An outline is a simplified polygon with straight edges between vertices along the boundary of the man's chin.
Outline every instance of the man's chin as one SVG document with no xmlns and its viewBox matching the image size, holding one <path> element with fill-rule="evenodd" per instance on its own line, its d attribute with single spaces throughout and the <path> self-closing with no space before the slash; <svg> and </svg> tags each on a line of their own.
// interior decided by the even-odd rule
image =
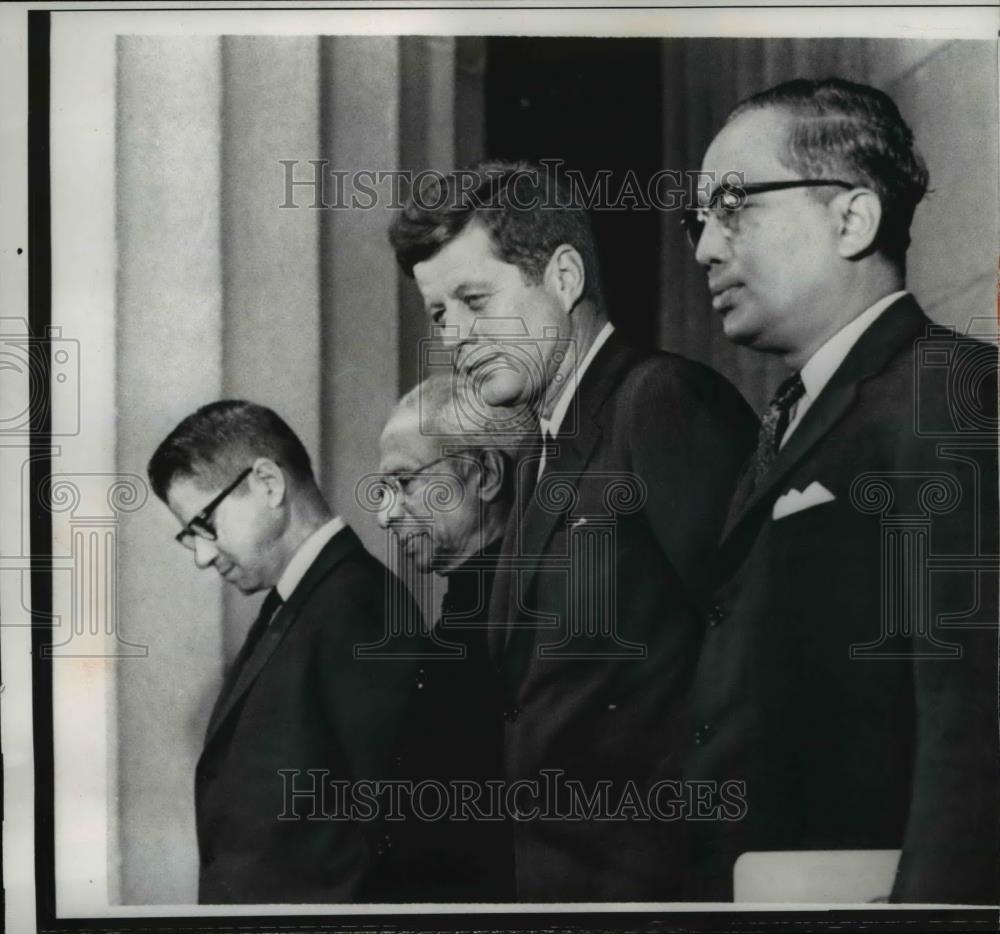
<svg viewBox="0 0 1000 934">
<path fill-rule="evenodd" d="M 527 398 L 529 388 L 523 375 L 504 370 L 483 381 L 480 390 L 481 399 L 486 405 L 505 408 L 515 406 L 523 402 Z"/>
<path fill-rule="evenodd" d="M 444 578 L 448 576 L 462 561 L 454 555 L 437 555 L 428 565 L 428 570 L 433 572 L 438 576 Z"/>
<path fill-rule="evenodd" d="M 749 315 L 745 309 L 736 306 L 729 309 L 722 317 L 722 324 L 724 333 L 727 339 L 733 343 L 742 346 L 755 347 L 759 336 L 759 329 L 754 327 L 752 321 L 752 315 Z"/>
<path fill-rule="evenodd" d="M 402 550 L 403 557 L 415 571 L 422 575 L 430 574 L 433 569 L 433 552 L 425 536 L 421 535 L 416 540 L 405 544 Z"/>
<path fill-rule="evenodd" d="M 411 564 L 414 570 L 421 575 L 428 575 L 434 570 L 430 561 L 427 559 L 420 556 L 411 556 Z"/>
<path fill-rule="evenodd" d="M 267 588 L 263 585 L 257 582 L 248 581 L 242 578 L 235 571 L 231 571 L 223 578 L 227 583 L 235 588 L 243 595 L 248 596 L 261 592 Z"/>
</svg>

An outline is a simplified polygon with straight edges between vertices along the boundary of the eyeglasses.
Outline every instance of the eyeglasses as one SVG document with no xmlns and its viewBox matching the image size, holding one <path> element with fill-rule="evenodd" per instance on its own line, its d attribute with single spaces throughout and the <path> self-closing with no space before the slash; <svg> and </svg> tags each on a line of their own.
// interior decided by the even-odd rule
<svg viewBox="0 0 1000 934">
<path fill-rule="evenodd" d="M 188 550 L 195 550 L 195 538 L 199 537 L 208 541 L 215 541 L 217 537 L 217 532 L 211 521 L 211 516 L 226 497 L 231 494 L 252 471 L 253 467 L 248 467 L 240 473 L 238 477 L 209 503 L 180 530 L 174 539 Z"/>
<path fill-rule="evenodd" d="M 729 239 L 737 232 L 739 213 L 746 205 L 747 196 L 796 188 L 834 186 L 849 189 L 856 188 L 855 184 L 840 180 L 828 179 L 797 179 L 777 182 L 767 182 L 739 185 L 721 185 L 712 192 L 707 205 L 684 209 L 681 221 L 692 247 L 696 248 L 709 218 L 714 217 L 719 223 L 724 236 Z"/>
<path fill-rule="evenodd" d="M 391 490 L 396 495 L 405 497 L 412 492 L 412 483 L 433 466 L 455 457 L 456 453 L 449 453 L 417 468 L 407 471 L 382 475 L 379 479 L 381 484 Z"/>
</svg>

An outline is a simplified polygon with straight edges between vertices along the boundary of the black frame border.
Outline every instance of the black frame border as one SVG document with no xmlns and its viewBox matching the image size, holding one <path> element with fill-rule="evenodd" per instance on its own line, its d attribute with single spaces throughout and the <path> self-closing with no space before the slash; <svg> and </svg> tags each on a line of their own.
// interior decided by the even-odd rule
<svg viewBox="0 0 1000 934">
<path fill-rule="evenodd" d="M 36 925 L 41 934 L 195 931 L 209 934 L 305 932 L 454 932 L 543 931 L 559 934 L 599 932 L 675 932 L 870 931 L 998 931 L 1000 919 L 996 908 L 958 908 L 802 911 L 744 911 L 474 912 L 426 914 L 283 915 L 126 917 L 57 919 L 55 895 L 54 757 L 51 658 L 44 658 L 43 649 L 52 645 L 52 523 L 46 496 L 52 461 L 49 331 L 52 307 L 50 131 L 50 37 L 52 12 L 176 11 L 180 9 L 150 5 L 143 7 L 95 8 L 82 6 L 27 11 L 28 206 L 30 365 L 42 392 L 30 400 L 31 591 L 32 607 L 32 694 L 33 716 Z M 374 3 L 369 6 L 333 7 L 194 7 L 185 11 L 215 10 L 236 11 L 395 10 Z M 616 9 L 749 9 L 725 4 L 675 6 L 649 3 Z M 595 7 L 551 4 L 542 7 L 502 6 L 504 10 L 589 10 Z M 836 4 L 788 4 L 785 9 L 838 9 Z M 483 7 L 448 7 L 414 3 L 412 9 L 448 11 Z M 947 4 L 907 4 L 907 8 L 939 8 Z M 863 8 L 896 8 L 893 4 L 875 4 Z M 991 3 L 969 3 L 967 7 L 992 7 Z"/>
</svg>

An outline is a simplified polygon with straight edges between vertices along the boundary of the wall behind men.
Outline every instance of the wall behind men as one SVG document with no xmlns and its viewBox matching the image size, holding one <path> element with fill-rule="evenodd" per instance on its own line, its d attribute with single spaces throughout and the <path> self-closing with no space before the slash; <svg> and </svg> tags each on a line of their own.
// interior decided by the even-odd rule
<svg viewBox="0 0 1000 934">
<path fill-rule="evenodd" d="M 317 463 L 322 487 L 376 555 L 385 549 L 373 517 L 354 501 L 354 484 L 377 463 L 377 437 L 395 399 L 418 379 L 423 320 L 413 284 L 400 278 L 385 237 L 389 215 L 383 204 L 367 210 L 313 210 L 307 189 L 295 189 L 296 208 L 279 208 L 285 199 L 283 159 L 297 161 L 296 178 L 308 178 L 307 160 L 327 158 L 335 169 L 450 168 L 487 154 L 481 102 L 489 58 L 484 40 L 450 38 L 122 37 L 117 47 L 117 369 L 117 469 L 140 474 L 157 443 L 177 421 L 204 401 L 239 395 L 273 406 L 298 430 Z M 736 99 L 790 76 L 835 74 L 873 82 L 895 96 L 928 158 L 935 192 L 918 213 L 911 259 L 911 284 L 936 318 L 964 327 L 971 316 L 995 312 L 997 122 L 994 44 L 849 40 L 673 40 L 662 43 L 661 115 L 664 166 L 696 169 L 705 146 Z M 171 540 L 176 525 L 158 503 L 122 519 L 119 570 L 121 629 L 150 650 L 148 660 L 119 663 L 116 682 L 117 772 L 108 780 L 119 818 L 111 869 L 125 904 L 193 903 L 197 870 L 192 791 L 194 765 L 224 665 L 233 657 L 255 612 L 255 602 L 226 591 L 212 574 L 199 573 Z M 649 311 L 658 344 L 703 360 L 726 373 L 759 409 L 780 377 L 780 367 L 725 342 L 675 214 L 663 214 L 659 249 L 660 302 Z"/>
<path fill-rule="evenodd" d="M 384 557 L 385 545 L 373 515 L 355 500 L 356 483 L 378 465 L 377 438 L 393 404 L 417 376 L 413 359 L 423 318 L 410 291 L 402 289 L 387 238 L 388 206 L 378 203 L 363 211 L 318 208 L 315 187 L 287 188 L 284 161 L 292 161 L 294 180 L 312 180 L 311 160 L 323 160 L 339 171 L 450 168 L 455 158 L 457 63 L 452 39 L 218 36 L 186 38 L 120 36 L 117 49 L 117 467 L 140 475 L 157 444 L 178 421 L 200 405 L 219 398 L 247 398 L 275 408 L 303 438 L 327 497 L 375 554 Z M 119 579 L 122 630 L 149 649 L 149 659 L 117 665 L 118 773 L 110 778 L 121 825 L 109 869 L 125 904 L 193 903 L 196 898 L 197 861 L 193 809 L 193 771 L 222 672 L 238 650 L 259 603 L 222 586 L 214 572 L 201 573 L 171 539 L 177 524 L 152 498 L 146 508 L 121 520 Z M 336 203 L 337 192 L 328 184 L 319 200 Z"/>
<path fill-rule="evenodd" d="M 750 94 L 794 77 L 819 78 L 836 76 L 877 86 L 893 97 L 911 128 L 929 167 L 931 191 L 916 212 L 909 258 L 908 285 L 934 320 L 965 331 L 977 317 L 995 321 L 998 228 L 997 203 L 997 82 L 995 42 L 967 40 L 785 39 L 759 40 L 665 40 L 663 48 L 664 164 L 673 168 L 697 168 L 707 146 L 734 104 Z M 782 365 L 726 341 L 710 303 L 702 269 L 698 268 L 676 217 L 666 212 L 662 218 L 660 343 L 708 363 L 730 378 L 759 412 L 786 373 Z"/>
</svg>

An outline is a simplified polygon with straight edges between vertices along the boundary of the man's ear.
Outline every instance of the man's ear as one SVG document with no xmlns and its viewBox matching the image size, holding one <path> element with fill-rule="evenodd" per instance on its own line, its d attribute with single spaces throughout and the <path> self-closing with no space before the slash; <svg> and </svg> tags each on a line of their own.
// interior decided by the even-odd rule
<svg viewBox="0 0 1000 934">
<path fill-rule="evenodd" d="M 553 251 L 546 268 L 544 276 L 545 283 L 559 298 L 565 312 L 569 313 L 578 303 L 584 292 L 586 284 L 586 274 L 582 255 L 570 244 L 562 244 Z"/>
<path fill-rule="evenodd" d="M 253 462 L 251 480 L 263 492 L 268 506 L 275 509 L 284 503 L 287 493 L 287 479 L 281 467 L 270 458 L 260 457 Z"/>
<path fill-rule="evenodd" d="M 882 208 L 879 196 L 872 190 L 865 188 L 857 188 L 836 196 L 831 203 L 831 207 L 836 210 L 839 225 L 838 254 L 845 259 L 852 259 L 861 256 L 871 250 L 878 234 L 882 216 Z"/>
<path fill-rule="evenodd" d="M 500 498 L 506 479 L 507 463 L 501 452 L 492 448 L 485 448 L 479 453 L 480 479 L 478 493 L 481 500 L 485 502 L 492 502 Z"/>
</svg>

